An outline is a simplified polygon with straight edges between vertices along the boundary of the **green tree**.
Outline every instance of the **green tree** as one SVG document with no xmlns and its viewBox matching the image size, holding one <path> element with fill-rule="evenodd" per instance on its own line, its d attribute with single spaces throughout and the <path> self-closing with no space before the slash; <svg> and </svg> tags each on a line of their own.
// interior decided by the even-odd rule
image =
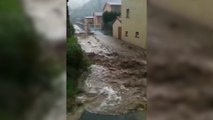
<svg viewBox="0 0 213 120">
<path fill-rule="evenodd" d="M 72 111 L 72 109 L 76 106 L 75 101 L 75 95 L 77 94 L 78 90 L 77 88 L 78 84 L 78 78 L 80 77 L 81 73 L 87 70 L 88 64 L 89 66 L 87 59 L 86 59 L 80 46 L 77 41 L 77 39 L 74 35 L 74 31 L 75 31 L 71 22 L 70 23 L 69 14 L 67 10 L 67 109 L 68 111 Z M 68 7 L 67 8 L 68 10 Z"/>
<path fill-rule="evenodd" d="M 117 18 L 117 17 L 121 15 L 121 13 L 111 11 L 111 12 L 106 11 L 106 12 L 103 13 L 103 20 L 104 24 L 108 24 L 107 23 L 115 21 Z"/>
<path fill-rule="evenodd" d="M 70 18 L 69 14 L 68 3 L 67 5 L 67 37 L 70 37 L 74 35 L 75 31 L 73 26 L 70 22 Z M 68 2 L 69 0 L 66 1 Z"/>
<path fill-rule="evenodd" d="M 108 32 L 106 33 L 112 35 L 112 27 L 113 23 L 117 18 L 117 17 L 121 15 L 121 13 L 111 11 L 111 12 L 106 11 L 106 12 L 103 13 L 103 30 L 104 28 L 105 32 Z"/>
</svg>

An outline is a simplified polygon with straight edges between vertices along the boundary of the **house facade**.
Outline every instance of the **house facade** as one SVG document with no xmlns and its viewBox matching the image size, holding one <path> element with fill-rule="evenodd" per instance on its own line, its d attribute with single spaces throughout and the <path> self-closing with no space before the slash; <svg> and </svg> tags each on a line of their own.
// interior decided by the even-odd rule
<svg viewBox="0 0 213 120">
<path fill-rule="evenodd" d="M 121 3 L 111 2 L 106 2 L 103 9 L 103 12 L 107 12 L 105 11 L 111 12 L 111 11 L 120 13 L 121 11 Z"/>
<path fill-rule="evenodd" d="M 92 16 L 86 16 L 84 19 L 84 29 L 87 30 L 88 30 L 88 27 L 93 26 L 94 22 L 94 17 Z"/>
<path fill-rule="evenodd" d="M 121 18 L 117 18 L 113 24 L 113 37 L 119 39 L 123 38 L 122 37 L 122 28 L 121 21 L 122 23 Z"/>
<path fill-rule="evenodd" d="M 94 17 L 92 16 L 86 16 L 84 20 L 84 25 L 88 25 L 86 24 L 90 25 L 93 25 L 94 21 Z"/>
<path fill-rule="evenodd" d="M 147 18 L 146 20 L 147 12 L 147 0 L 122 0 L 122 8 L 121 12 L 122 24 L 122 40 L 123 40 L 135 45 L 146 49 L 146 32 Z"/>
<path fill-rule="evenodd" d="M 103 13 L 101 12 L 94 12 L 93 17 L 94 15 L 94 28 L 99 29 L 101 29 L 102 25 L 102 17 Z"/>
</svg>

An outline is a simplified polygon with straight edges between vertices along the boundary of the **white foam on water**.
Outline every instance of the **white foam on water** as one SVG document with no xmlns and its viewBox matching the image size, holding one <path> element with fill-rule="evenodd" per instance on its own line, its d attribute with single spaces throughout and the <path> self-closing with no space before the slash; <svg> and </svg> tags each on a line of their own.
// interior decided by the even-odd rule
<svg viewBox="0 0 213 120">
<path fill-rule="evenodd" d="M 103 109 L 110 106 L 114 106 L 120 104 L 122 98 L 123 97 L 119 96 L 118 92 L 113 89 L 111 88 L 113 87 L 108 86 L 104 87 L 103 89 L 101 89 L 100 93 L 108 96 L 106 97 L 108 98 L 104 99 L 104 100 L 100 106 L 99 109 Z"/>
<path fill-rule="evenodd" d="M 106 96 L 106 98 L 99 104 L 94 108 L 95 112 L 103 112 L 107 109 L 109 109 L 121 103 L 122 98 L 117 91 L 113 89 L 111 85 L 105 82 L 104 83 L 104 78 L 105 74 L 109 74 L 109 73 L 108 69 L 104 68 L 103 66 L 97 65 L 92 65 L 90 68 L 91 72 L 87 79 L 86 78 L 85 84 L 85 88 L 88 93 L 95 93 L 97 97 L 98 96 Z"/>
</svg>

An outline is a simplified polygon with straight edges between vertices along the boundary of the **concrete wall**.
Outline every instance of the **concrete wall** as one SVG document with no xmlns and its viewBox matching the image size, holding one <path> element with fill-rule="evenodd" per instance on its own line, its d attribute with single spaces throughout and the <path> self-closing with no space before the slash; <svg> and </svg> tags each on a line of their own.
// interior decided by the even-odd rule
<svg viewBox="0 0 213 120">
<path fill-rule="evenodd" d="M 121 14 L 122 18 L 122 40 L 123 40 L 136 45 L 143 48 L 146 48 L 146 35 L 147 17 L 147 0 L 122 0 L 122 10 Z M 126 9 L 129 9 L 130 11 L 129 18 L 126 18 Z M 139 32 L 139 36 L 137 39 L 135 36 L 136 32 Z M 128 37 L 125 36 L 125 31 L 128 31 Z"/>
<path fill-rule="evenodd" d="M 150 3 L 157 5 L 163 8 L 180 15 L 191 20 L 193 20 L 202 24 L 206 26 L 213 28 L 213 15 L 212 13 L 213 9 L 212 4 L 213 6 L 213 0 L 149 0 Z"/>
<path fill-rule="evenodd" d="M 114 37 L 118 39 L 118 27 L 121 27 L 121 22 L 118 20 L 116 20 L 113 25 L 113 37 Z"/>
</svg>

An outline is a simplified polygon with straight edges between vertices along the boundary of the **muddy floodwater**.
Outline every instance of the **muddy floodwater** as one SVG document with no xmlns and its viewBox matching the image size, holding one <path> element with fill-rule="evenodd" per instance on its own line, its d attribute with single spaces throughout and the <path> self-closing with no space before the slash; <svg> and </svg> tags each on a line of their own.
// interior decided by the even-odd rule
<svg viewBox="0 0 213 120">
<path fill-rule="evenodd" d="M 89 68 L 89 71 L 83 83 L 83 88 L 85 93 L 77 97 L 77 100 L 83 103 L 86 111 L 93 113 L 109 115 L 116 115 L 128 113 L 132 111 L 144 111 L 146 104 L 146 86 L 147 82 L 146 75 L 146 52 L 142 49 L 124 42 L 102 34 L 100 32 L 96 32 L 94 36 L 78 36 L 78 40 L 80 45 L 88 57 L 92 64 Z"/>
</svg>

